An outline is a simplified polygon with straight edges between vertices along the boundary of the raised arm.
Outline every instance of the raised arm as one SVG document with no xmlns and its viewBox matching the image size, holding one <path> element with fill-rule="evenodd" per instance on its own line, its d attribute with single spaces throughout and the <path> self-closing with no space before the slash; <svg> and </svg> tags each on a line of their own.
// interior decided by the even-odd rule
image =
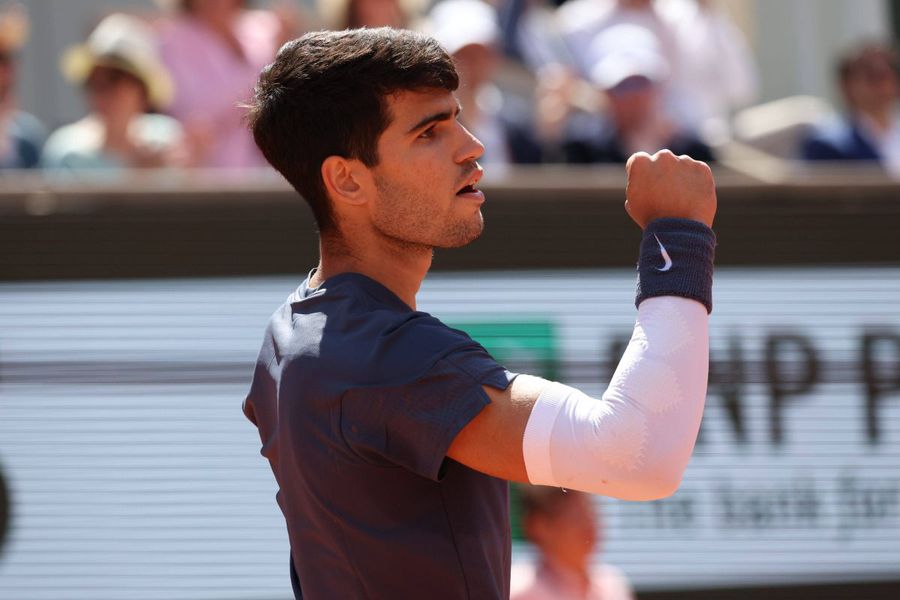
<svg viewBox="0 0 900 600">
<path fill-rule="evenodd" d="M 632 500 L 663 498 L 676 490 L 690 457 L 702 417 L 708 371 L 708 314 L 711 309 L 711 280 L 714 237 L 710 229 L 716 209 L 715 188 L 707 165 L 663 150 L 652 157 L 639 152 L 627 162 L 626 211 L 644 231 L 639 268 L 638 313 L 634 334 L 602 399 L 595 399 L 565 385 L 529 376 L 518 376 L 505 391 L 485 387 L 492 402 L 459 433 L 447 453 L 450 457 L 474 469 L 508 480 L 563 487 Z"/>
</svg>

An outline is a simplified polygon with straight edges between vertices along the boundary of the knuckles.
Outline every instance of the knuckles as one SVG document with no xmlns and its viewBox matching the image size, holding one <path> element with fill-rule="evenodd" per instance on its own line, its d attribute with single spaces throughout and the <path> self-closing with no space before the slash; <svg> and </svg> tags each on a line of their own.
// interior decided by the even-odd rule
<svg viewBox="0 0 900 600">
<path fill-rule="evenodd" d="M 686 155 L 675 156 L 669 149 L 663 149 L 651 155 L 645 152 L 638 152 L 631 155 L 625 164 L 626 174 L 631 177 L 646 178 L 655 178 L 692 177 L 693 173 L 710 170 L 704 162 L 697 161 Z"/>
<path fill-rule="evenodd" d="M 642 171 L 653 161 L 650 155 L 644 152 L 637 152 L 630 156 L 626 163 L 626 174 L 630 175 L 639 171 Z"/>
<path fill-rule="evenodd" d="M 662 164 L 673 164 L 681 161 L 681 157 L 676 157 L 670 150 L 666 149 L 662 149 L 655 153 L 652 158 L 653 162 L 658 162 Z"/>
<path fill-rule="evenodd" d="M 658 191 L 654 188 L 661 187 L 669 188 L 674 185 L 682 188 L 691 193 L 696 193 L 710 190 L 714 190 L 715 185 L 711 169 L 705 162 L 695 160 L 687 155 L 677 156 L 665 148 L 652 155 L 642 152 L 634 153 L 628 160 L 626 164 L 627 188 L 631 190 L 638 188 L 643 192 L 653 194 Z"/>
</svg>

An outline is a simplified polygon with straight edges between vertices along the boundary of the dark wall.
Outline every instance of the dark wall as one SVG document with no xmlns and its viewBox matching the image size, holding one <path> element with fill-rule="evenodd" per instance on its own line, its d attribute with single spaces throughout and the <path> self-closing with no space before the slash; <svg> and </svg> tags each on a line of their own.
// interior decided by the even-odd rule
<svg viewBox="0 0 900 600">
<path fill-rule="evenodd" d="M 318 248 L 314 224 L 303 201 L 278 185 L 258 190 L 205 185 L 186 192 L 146 189 L 139 191 L 125 185 L 100 189 L 77 188 L 0 190 L 0 280 L 215 276 L 290 273 L 303 274 L 315 265 Z M 727 181 L 719 186 L 719 211 L 715 226 L 719 239 L 717 265 L 900 264 L 900 187 L 888 181 L 866 184 L 831 182 L 769 185 Z M 450 270 L 623 267 L 635 264 L 639 230 L 623 212 L 622 178 L 582 178 L 559 175 L 487 186 L 486 229 L 481 239 L 466 248 L 436 252 L 433 270 Z"/>
</svg>

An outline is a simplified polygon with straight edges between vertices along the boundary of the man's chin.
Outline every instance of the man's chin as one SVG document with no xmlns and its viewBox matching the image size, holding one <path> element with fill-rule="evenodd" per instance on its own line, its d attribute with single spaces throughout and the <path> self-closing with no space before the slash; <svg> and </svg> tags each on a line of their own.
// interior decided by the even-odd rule
<svg viewBox="0 0 900 600">
<path fill-rule="evenodd" d="M 480 236 L 480 232 L 479 234 L 463 240 L 448 243 L 437 246 L 434 248 L 445 249 L 452 249 L 464 247 L 478 239 Z"/>
<path fill-rule="evenodd" d="M 435 248 L 450 249 L 463 247 L 473 242 L 479 238 L 483 232 L 484 228 L 484 222 L 479 213 L 479 219 L 477 225 L 474 224 L 464 229 L 461 228 L 452 232 L 441 244 L 435 245 Z"/>
</svg>

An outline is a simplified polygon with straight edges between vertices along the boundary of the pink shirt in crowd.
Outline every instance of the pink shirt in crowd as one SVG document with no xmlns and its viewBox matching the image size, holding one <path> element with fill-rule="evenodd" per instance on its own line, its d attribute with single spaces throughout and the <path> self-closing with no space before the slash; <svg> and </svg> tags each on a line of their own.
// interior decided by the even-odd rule
<svg viewBox="0 0 900 600">
<path fill-rule="evenodd" d="M 593 567 L 590 574 L 591 579 L 589 589 L 583 592 L 575 574 L 552 567 L 546 563 L 540 563 L 534 567 L 514 564 L 512 571 L 511 592 L 511 600 L 633 600 L 632 589 L 623 573 L 616 567 L 604 564 Z"/>
<path fill-rule="evenodd" d="M 235 35 L 243 51 L 243 57 L 239 55 L 205 24 L 189 15 L 185 15 L 165 24 L 160 31 L 160 42 L 162 57 L 174 80 L 176 88 L 174 100 L 169 109 L 170 114 L 182 122 L 188 134 L 201 132 L 203 137 L 210 136 L 210 143 L 197 166 L 238 168 L 263 166 L 265 162 L 243 120 L 245 110 L 237 105 L 250 99 L 259 71 L 275 57 L 280 31 L 280 23 L 275 15 L 265 11 L 247 10 L 235 21 Z"/>
</svg>

